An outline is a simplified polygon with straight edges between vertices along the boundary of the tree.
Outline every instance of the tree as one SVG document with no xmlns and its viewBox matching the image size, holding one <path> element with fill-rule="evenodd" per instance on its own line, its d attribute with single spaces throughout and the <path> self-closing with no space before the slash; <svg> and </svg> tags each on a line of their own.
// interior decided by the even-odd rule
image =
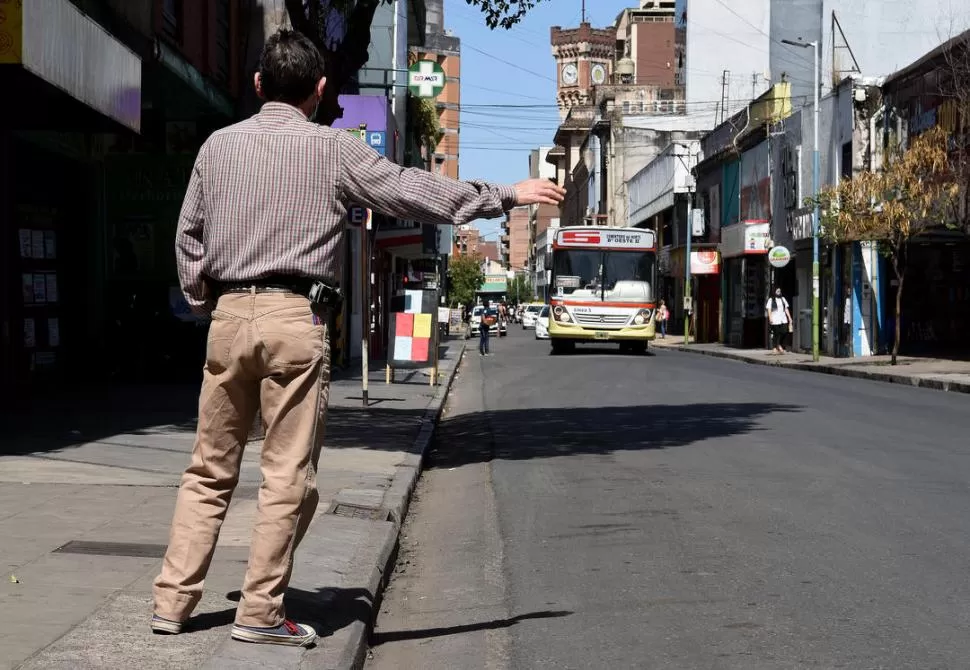
<svg viewBox="0 0 970 670">
<path fill-rule="evenodd" d="M 317 115 L 318 122 L 329 125 L 343 114 L 337 98 L 351 78 L 368 62 L 368 47 L 371 41 L 371 24 L 379 4 L 390 4 L 394 0 L 285 0 L 285 7 L 292 27 L 312 40 L 325 57 L 327 84 Z M 540 0 L 465 0 L 467 4 L 480 8 L 486 25 L 493 29 L 500 27 L 508 29 L 519 22 Z"/>
<path fill-rule="evenodd" d="M 509 288 L 509 297 L 514 303 L 519 303 L 532 300 L 535 296 L 532 283 L 527 276 L 518 273 L 513 279 Z"/>
<path fill-rule="evenodd" d="M 482 257 L 467 255 L 453 255 L 449 262 L 448 270 L 450 293 L 450 303 L 453 307 L 459 304 L 469 306 L 475 303 L 477 292 L 485 281 L 485 276 L 482 270 Z"/>
<path fill-rule="evenodd" d="M 956 180 L 962 190 L 955 209 L 956 224 L 966 232 L 970 234 L 970 29 L 947 42 L 943 46 L 944 69 L 937 78 L 940 86 L 940 95 L 946 100 L 941 108 L 942 124 L 948 125 L 952 135 L 950 142 L 950 158 Z"/>
<path fill-rule="evenodd" d="M 883 169 L 875 172 L 863 171 L 835 186 L 825 188 L 819 193 L 818 202 L 822 212 L 822 236 L 836 244 L 860 241 L 874 241 L 890 262 L 897 281 L 895 308 L 895 335 L 892 353 L 892 364 L 896 364 L 901 338 L 902 296 L 906 277 L 908 248 L 912 239 L 929 230 L 943 226 L 952 226 L 960 191 L 948 154 L 948 136 L 942 128 L 936 127 L 914 139 L 907 149 L 899 146 L 890 149 Z"/>
</svg>

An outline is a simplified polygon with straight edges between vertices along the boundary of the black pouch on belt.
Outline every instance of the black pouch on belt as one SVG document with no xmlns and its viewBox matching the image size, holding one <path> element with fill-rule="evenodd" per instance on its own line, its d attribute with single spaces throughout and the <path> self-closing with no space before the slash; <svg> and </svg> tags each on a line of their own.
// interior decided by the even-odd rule
<svg viewBox="0 0 970 670">
<path fill-rule="evenodd" d="M 312 304 L 317 306 L 330 308 L 336 310 L 340 307 L 343 297 L 340 288 L 323 281 L 317 280 L 311 284 L 307 297 Z"/>
</svg>

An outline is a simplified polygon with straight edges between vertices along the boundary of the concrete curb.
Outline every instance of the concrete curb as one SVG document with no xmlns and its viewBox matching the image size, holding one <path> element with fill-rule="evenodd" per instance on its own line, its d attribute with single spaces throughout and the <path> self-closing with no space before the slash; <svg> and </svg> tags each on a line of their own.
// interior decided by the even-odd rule
<svg viewBox="0 0 970 670">
<path fill-rule="evenodd" d="M 778 367 L 858 379 L 863 379 L 956 393 L 970 393 L 970 383 L 943 379 L 932 376 L 918 376 L 858 369 L 853 365 L 830 365 L 818 363 L 788 362 L 779 360 L 757 359 L 727 351 L 700 349 L 689 346 L 680 345 L 671 348 L 685 352 L 739 361 L 750 364 Z"/>
<path fill-rule="evenodd" d="M 401 528 L 408 511 L 411 498 L 421 473 L 425 454 L 432 441 L 440 417 L 465 353 L 466 345 L 460 339 L 461 347 L 454 366 L 436 392 L 433 403 L 426 411 L 422 419 L 422 427 L 409 452 L 397 468 L 383 499 L 381 510 L 385 510 L 395 529 L 387 535 L 371 578 L 373 598 L 370 621 L 353 623 L 345 648 L 340 656 L 339 670 L 359 670 L 363 667 L 369 645 L 369 635 L 381 605 L 381 600 L 396 559 Z"/>
</svg>

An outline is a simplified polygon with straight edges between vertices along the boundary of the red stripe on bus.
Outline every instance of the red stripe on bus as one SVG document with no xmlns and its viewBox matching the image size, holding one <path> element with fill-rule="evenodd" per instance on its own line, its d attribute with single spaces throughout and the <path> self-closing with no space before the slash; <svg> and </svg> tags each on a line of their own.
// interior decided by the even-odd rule
<svg viewBox="0 0 970 670">
<path fill-rule="evenodd" d="M 586 306 L 595 307 L 602 306 L 606 307 L 651 308 L 655 307 L 656 303 L 652 302 L 641 303 L 619 302 L 600 302 L 578 301 L 571 301 L 567 299 L 552 299 L 550 303 L 554 306 L 558 305 L 571 306 Z"/>
</svg>

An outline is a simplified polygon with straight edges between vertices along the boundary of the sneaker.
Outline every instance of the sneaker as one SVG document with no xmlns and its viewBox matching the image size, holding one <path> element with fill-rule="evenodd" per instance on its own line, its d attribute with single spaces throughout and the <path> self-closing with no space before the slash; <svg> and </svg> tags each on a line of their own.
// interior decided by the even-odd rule
<svg viewBox="0 0 970 670">
<path fill-rule="evenodd" d="M 176 621 L 165 619 L 156 615 L 153 615 L 151 621 L 151 628 L 154 634 L 175 635 L 181 633 L 183 629 L 183 622 Z"/>
<path fill-rule="evenodd" d="M 315 640 L 317 635 L 313 628 L 304 624 L 298 624 L 286 619 L 279 627 L 253 627 L 234 624 L 231 630 L 231 638 L 240 641 L 255 643 L 274 644 L 304 647 L 311 645 Z"/>
</svg>

